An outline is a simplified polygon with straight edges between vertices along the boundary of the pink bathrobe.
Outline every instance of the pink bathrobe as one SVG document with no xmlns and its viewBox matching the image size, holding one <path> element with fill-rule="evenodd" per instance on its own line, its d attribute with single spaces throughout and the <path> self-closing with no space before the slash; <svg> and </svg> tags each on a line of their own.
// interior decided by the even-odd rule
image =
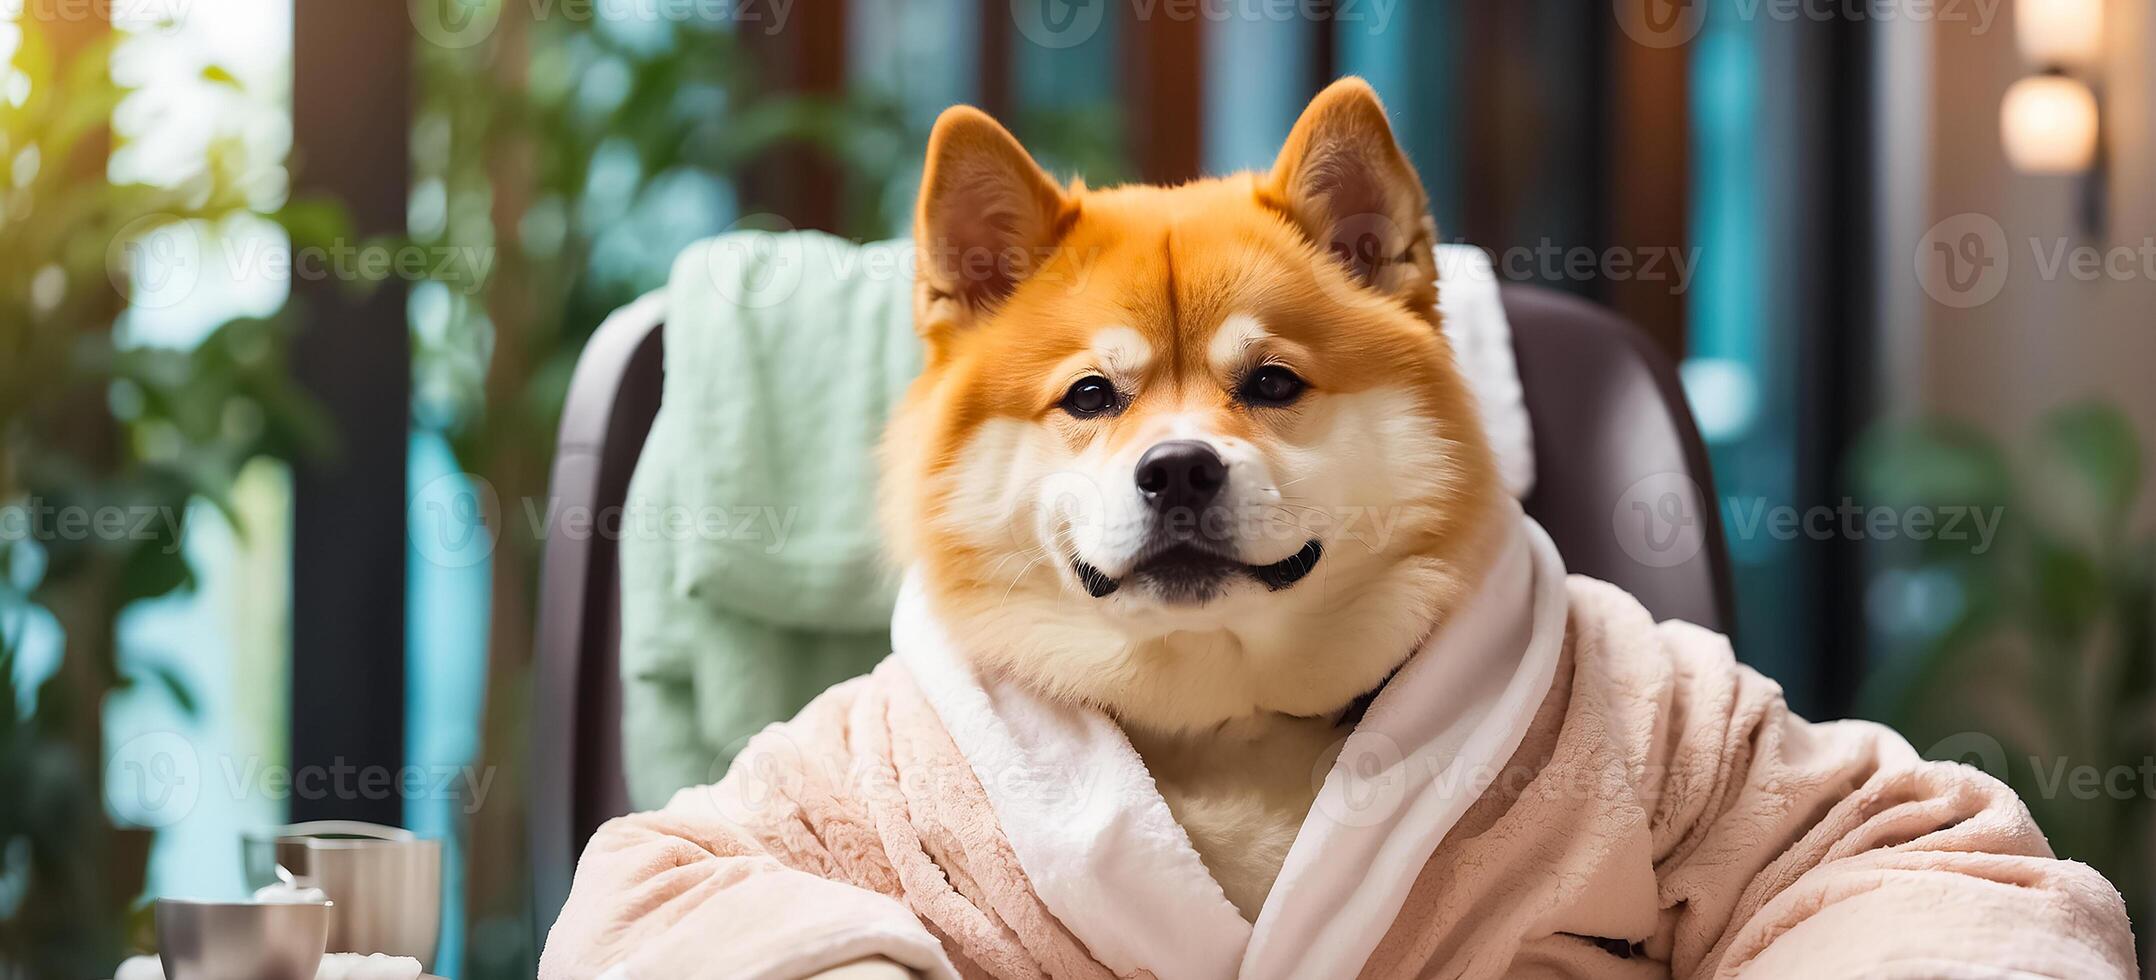
<svg viewBox="0 0 2156 980">
<path fill-rule="evenodd" d="M 2055 858 L 2022 804 L 2001 783 L 1966 765 L 1925 762 L 1894 732 L 1865 722 L 1808 723 L 1788 712 L 1777 685 L 1735 662 L 1723 637 L 1681 622 L 1657 623 L 1629 596 L 1600 581 L 1565 577 L 1540 529 L 1526 522 L 1487 587 L 1389 682 L 1347 743 L 1255 924 L 1222 897 L 1121 734 L 1097 712 L 1044 703 L 1009 684 L 975 679 L 910 585 L 893 625 L 897 654 L 869 676 L 834 687 L 792 721 L 760 734 L 719 784 L 682 791 L 664 810 L 613 820 L 592 839 L 542 959 L 541 977 L 619 980 L 786 980 L 875 954 L 935 977 L 1376 978 L 1539 976 L 1634 977 L 2134 977 L 2134 946 L 2119 894 L 2088 866 Z"/>
</svg>

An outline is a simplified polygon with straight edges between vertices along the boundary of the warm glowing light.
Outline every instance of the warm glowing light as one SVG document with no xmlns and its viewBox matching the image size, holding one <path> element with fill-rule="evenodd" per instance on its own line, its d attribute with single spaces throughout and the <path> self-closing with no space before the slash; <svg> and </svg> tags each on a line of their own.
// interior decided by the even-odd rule
<svg viewBox="0 0 2156 980">
<path fill-rule="evenodd" d="M 2105 0 L 2016 0 L 2016 28 L 2021 51 L 2030 64 L 2042 68 L 2071 67 L 2078 68 L 2093 66 L 2102 59 Z"/>
<path fill-rule="evenodd" d="M 2008 157 L 2018 171 L 2035 174 L 2069 174 L 2086 172 L 2094 165 L 2098 140 L 2098 110 L 2094 93 L 2080 81 L 2056 74 L 2023 78 L 2008 90 L 2000 112 L 2002 137 Z"/>
</svg>

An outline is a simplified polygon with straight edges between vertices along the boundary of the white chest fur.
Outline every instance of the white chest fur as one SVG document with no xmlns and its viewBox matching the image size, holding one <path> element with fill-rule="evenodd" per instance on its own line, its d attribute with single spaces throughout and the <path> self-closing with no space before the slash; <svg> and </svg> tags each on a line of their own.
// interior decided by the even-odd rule
<svg viewBox="0 0 2156 980">
<path fill-rule="evenodd" d="M 1209 872 L 1244 918 L 1254 922 L 1348 731 L 1330 719 L 1266 715 L 1232 722 L 1203 732 L 1161 736 L 1133 729 L 1127 732 L 1173 816 L 1184 829 Z"/>
</svg>

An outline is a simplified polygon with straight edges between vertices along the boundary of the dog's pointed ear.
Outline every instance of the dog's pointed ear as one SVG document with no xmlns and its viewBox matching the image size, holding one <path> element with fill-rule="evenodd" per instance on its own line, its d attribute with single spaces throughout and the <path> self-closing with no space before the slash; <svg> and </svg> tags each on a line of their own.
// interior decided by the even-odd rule
<svg viewBox="0 0 2156 980">
<path fill-rule="evenodd" d="M 1346 77 L 1330 85 L 1313 99 L 1290 133 L 1261 192 L 1269 205 L 1284 213 L 1315 245 L 1343 260 L 1358 282 L 1402 299 L 1433 298 L 1435 228 L 1419 178 L 1396 141 L 1376 94 L 1362 78 Z"/>
<path fill-rule="evenodd" d="M 1009 132 L 982 111 L 958 105 L 941 113 L 930 136 L 915 223 L 921 312 L 934 311 L 936 321 L 967 321 L 1005 298 L 1046 260 L 1074 208 L 1070 200 Z"/>
</svg>

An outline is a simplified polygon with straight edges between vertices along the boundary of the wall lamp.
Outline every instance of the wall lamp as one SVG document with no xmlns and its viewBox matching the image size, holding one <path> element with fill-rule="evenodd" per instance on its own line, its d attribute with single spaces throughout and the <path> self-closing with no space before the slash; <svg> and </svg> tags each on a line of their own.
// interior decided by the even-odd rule
<svg viewBox="0 0 2156 980">
<path fill-rule="evenodd" d="M 2104 0 L 2017 0 L 2015 25 L 2021 55 L 2039 72 L 2015 82 L 2007 91 L 2001 109 L 2001 135 L 2008 159 L 2019 172 L 2035 175 L 2079 176 L 2083 182 L 2081 222 L 2092 238 L 2101 234 L 2104 220 L 2105 155 L 2098 90 L 2088 79 L 2098 73 L 2104 56 Z"/>
</svg>

